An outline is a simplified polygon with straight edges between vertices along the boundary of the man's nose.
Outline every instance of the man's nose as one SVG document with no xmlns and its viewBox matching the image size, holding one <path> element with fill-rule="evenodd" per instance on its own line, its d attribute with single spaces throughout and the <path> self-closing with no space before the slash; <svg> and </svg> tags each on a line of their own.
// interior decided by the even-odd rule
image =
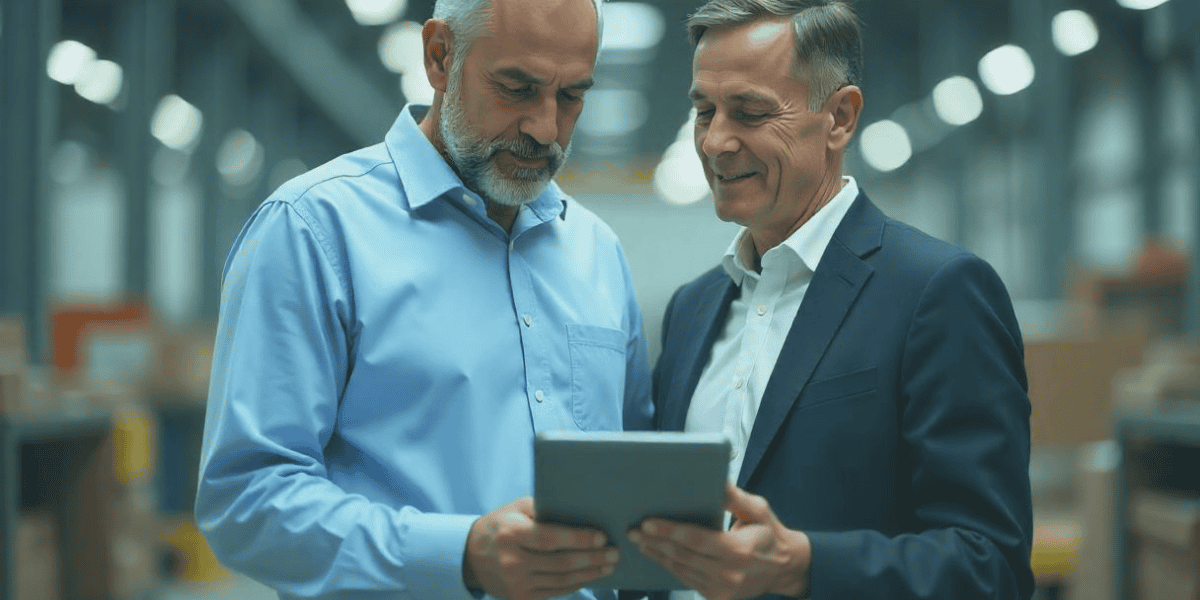
<svg viewBox="0 0 1200 600">
<path fill-rule="evenodd" d="M 557 117 L 558 110 L 556 97 L 552 94 L 543 98 L 526 112 L 520 130 L 523 133 L 528 135 L 543 146 L 548 146 L 556 141 L 558 132 Z"/>
</svg>

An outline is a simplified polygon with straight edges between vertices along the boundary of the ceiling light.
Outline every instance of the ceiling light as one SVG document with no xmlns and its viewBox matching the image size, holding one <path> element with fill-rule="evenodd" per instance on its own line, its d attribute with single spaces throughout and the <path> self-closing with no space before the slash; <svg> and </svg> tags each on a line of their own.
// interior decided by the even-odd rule
<svg viewBox="0 0 1200 600">
<path fill-rule="evenodd" d="M 936 113 L 944 121 L 952 125 L 964 125 L 978 118 L 982 111 L 982 99 L 977 87 L 971 79 L 961 76 L 952 76 L 939 83 L 933 91 L 933 100 Z"/>
<path fill-rule="evenodd" d="M 72 40 L 65 40 L 57 43 L 51 48 L 47 62 L 47 73 L 50 78 L 60 83 L 69 85 L 74 84 L 81 75 L 87 72 L 92 62 L 96 61 L 96 54 L 94 50 L 82 43 Z"/>
<path fill-rule="evenodd" d="M 604 4 L 603 12 L 604 28 L 601 50 L 632 51 L 649 50 L 658 45 L 664 34 L 665 24 L 662 12 L 656 7 L 642 2 L 610 2 Z"/>
<path fill-rule="evenodd" d="M 884 120 L 875 123 L 865 128 L 862 135 L 861 150 L 863 157 L 868 164 L 879 171 L 886 172 L 892 171 L 904 165 L 912 157 L 912 149 L 908 134 L 900 124 L 890 120 Z"/>
<path fill-rule="evenodd" d="M 218 150 L 216 158 L 217 169 L 225 182 L 232 186 L 239 187 L 251 184 L 262 171 L 264 160 L 264 151 L 253 135 L 242 129 L 235 129 L 228 134 Z"/>
<path fill-rule="evenodd" d="M 1069 56 L 1074 56 L 1087 51 L 1095 47 L 1098 41 L 1098 29 L 1092 17 L 1082 10 L 1067 10 L 1059 13 L 1052 19 L 1052 36 L 1055 45 L 1062 54 Z"/>
<path fill-rule="evenodd" d="M 100 104 L 111 104 L 119 95 L 123 81 L 123 72 L 120 66 L 114 62 L 106 60 L 96 60 L 91 62 L 75 80 L 74 87 L 78 94 L 88 100 Z"/>
<path fill-rule="evenodd" d="M 199 139 L 203 120 L 201 111 L 178 96 L 173 94 L 164 97 L 159 101 L 151 120 L 151 132 L 154 137 L 169 147 L 187 152 L 191 150 Z"/>
<path fill-rule="evenodd" d="M 1002 46 L 986 54 L 979 62 L 979 73 L 984 84 L 989 90 L 998 95 L 1009 95 L 1021 91 L 1030 85 L 1034 79 L 1035 71 L 1032 61 L 1027 52 L 1019 46 L 1009 44 Z"/>
<path fill-rule="evenodd" d="M 395 21 L 406 7 L 406 0 L 345 0 L 354 18 L 360 25 L 382 25 Z"/>
<path fill-rule="evenodd" d="M 422 26 L 414 22 L 406 21 L 388 27 L 379 40 L 378 51 L 382 63 L 391 71 L 402 74 L 415 73 L 424 73 Z"/>
<path fill-rule="evenodd" d="M 1165 3 L 1167 0 L 1117 0 L 1118 4 L 1123 7 L 1139 10 L 1145 10 L 1153 8 Z"/>
</svg>

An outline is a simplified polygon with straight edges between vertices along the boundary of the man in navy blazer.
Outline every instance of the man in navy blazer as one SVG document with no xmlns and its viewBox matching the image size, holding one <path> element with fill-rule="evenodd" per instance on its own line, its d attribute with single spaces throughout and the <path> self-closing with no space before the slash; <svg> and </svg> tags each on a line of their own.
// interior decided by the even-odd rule
<svg viewBox="0 0 1200 600">
<path fill-rule="evenodd" d="M 696 111 L 695 141 L 720 219 L 744 225 L 720 265 L 677 291 L 664 314 L 662 351 L 654 376 L 657 425 L 663 430 L 722 431 L 734 442 L 727 504 L 733 526 L 720 532 L 650 518 L 629 535 L 640 548 L 708 600 L 770 595 L 824 599 L 1028 599 L 1034 588 L 1029 560 L 1032 532 L 1029 478 L 1029 404 L 1020 333 L 1005 286 L 991 267 L 974 255 L 885 216 L 842 170 L 843 151 L 855 132 L 864 98 L 857 84 L 861 54 L 856 15 L 839 0 L 710 0 L 687 22 L 695 50 L 691 95 Z M 693 592 L 673 592 L 672 598 L 695 597 Z"/>
</svg>

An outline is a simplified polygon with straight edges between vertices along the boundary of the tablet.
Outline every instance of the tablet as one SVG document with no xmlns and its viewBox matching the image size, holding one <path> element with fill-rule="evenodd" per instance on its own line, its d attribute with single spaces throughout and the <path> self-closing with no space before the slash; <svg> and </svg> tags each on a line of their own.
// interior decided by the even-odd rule
<svg viewBox="0 0 1200 600">
<path fill-rule="evenodd" d="M 620 548 L 621 557 L 613 574 L 587 584 L 587 588 L 649 591 L 683 589 L 687 587 L 634 546 L 625 534 L 648 516 L 660 517 L 718 529 L 724 520 L 725 489 L 730 457 L 730 442 L 721 434 L 671 432 L 564 432 L 540 433 L 535 440 L 535 509 L 539 521 L 599 529 Z"/>
</svg>

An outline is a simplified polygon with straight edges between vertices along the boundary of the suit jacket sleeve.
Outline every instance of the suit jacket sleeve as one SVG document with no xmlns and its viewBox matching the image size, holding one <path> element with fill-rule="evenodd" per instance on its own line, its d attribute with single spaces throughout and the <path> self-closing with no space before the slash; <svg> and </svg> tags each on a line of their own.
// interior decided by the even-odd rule
<svg viewBox="0 0 1200 600">
<path fill-rule="evenodd" d="M 905 491 L 903 513 L 913 520 L 903 530 L 911 532 L 892 536 L 876 531 L 807 532 L 812 542 L 811 598 L 940 598 L 1030 598 L 1034 585 L 1028 557 L 1033 533 L 1028 473 L 1030 412 L 1021 338 L 1008 294 L 996 273 L 983 261 L 965 252 L 947 261 L 929 278 L 912 317 L 901 360 L 898 406 Z"/>
</svg>

